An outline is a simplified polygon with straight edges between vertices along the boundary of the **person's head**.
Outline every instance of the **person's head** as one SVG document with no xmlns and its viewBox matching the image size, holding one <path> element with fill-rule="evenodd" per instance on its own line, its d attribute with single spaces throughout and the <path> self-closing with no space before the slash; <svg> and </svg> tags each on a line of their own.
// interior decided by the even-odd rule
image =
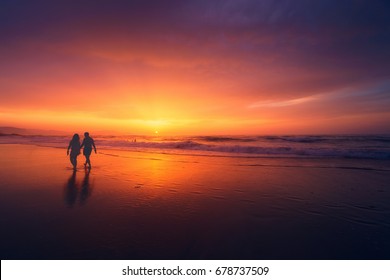
<svg viewBox="0 0 390 280">
<path fill-rule="evenodd" d="M 84 135 L 85 137 L 89 137 L 89 132 L 85 132 Z"/>
<path fill-rule="evenodd" d="M 80 138 L 78 134 L 77 133 L 73 135 L 72 140 L 73 141 L 79 141 Z"/>
</svg>

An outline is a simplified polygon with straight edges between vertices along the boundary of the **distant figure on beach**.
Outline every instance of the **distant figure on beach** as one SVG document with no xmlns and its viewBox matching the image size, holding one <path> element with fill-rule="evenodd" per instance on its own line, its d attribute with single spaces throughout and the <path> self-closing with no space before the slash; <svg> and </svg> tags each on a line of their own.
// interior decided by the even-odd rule
<svg viewBox="0 0 390 280">
<path fill-rule="evenodd" d="M 85 132 L 83 141 L 81 145 L 81 148 L 83 148 L 84 146 L 83 153 L 86 159 L 86 161 L 83 166 L 87 166 L 88 163 L 88 167 L 91 168 L 90 157 L 92 150 L 92 146 L 94 149 L 96 155 L 96 147 L 93 139 L 90 137 L 88 132 Z"/>
<path fill-rule="evenodd" d="M 71 150 L 70 153 L 70 162 L 72 163 L 74 171 L 75 169 L 76 171 L 77 163 L 77 157 L 80 153 L 81 146 L 80 145 L 80 138 L 78 134 L 74 134 L 71 141 L 70 142 L 67 149 L 67 155 L 69 155 L 69 150 Z"/>
</svg>

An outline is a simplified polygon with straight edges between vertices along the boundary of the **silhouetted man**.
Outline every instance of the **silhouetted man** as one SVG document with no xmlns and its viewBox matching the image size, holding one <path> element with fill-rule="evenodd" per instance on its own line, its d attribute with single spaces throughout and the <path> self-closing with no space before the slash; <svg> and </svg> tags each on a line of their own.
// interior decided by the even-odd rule
<svg viewBox="0 0 390 280">
<path fill-rule="evenodd" d="M 94 140 L 90 137 L 88 132 L 85 132 L 84 134 L 84 138 L 83 140 L 80 148 L 83 148 L 84 146 L 83 153 L 86 159 L 86 161 L 84 164 L 86 167 L 88 163 L 89 168 L 91 168 L 90 157 L 92 151 L 92 147 L 93 147 L 96 154 L 96 149 L 95 145 Z"/>
</svg>

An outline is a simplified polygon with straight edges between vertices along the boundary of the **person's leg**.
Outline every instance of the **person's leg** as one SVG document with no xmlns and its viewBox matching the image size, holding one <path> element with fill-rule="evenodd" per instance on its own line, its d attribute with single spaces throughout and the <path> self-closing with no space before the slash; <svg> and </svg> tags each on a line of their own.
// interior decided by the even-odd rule
<svg viewBox="0 0 390 280">
<path fill-rule="evenodd" d="M 84 156 L 86 156 L 86 164 L 90 165 L 88 166 L 91 167 L 90 158 L 90 154 Z"/>
<path fill-rule="evenodd" d="M 70 158 L 70 160 L 72 164 L 74 169 L 76 169 L 77 163 L 76 157 L 73 155 L 71 155 Z"/>
<path fill-rule="evenodd" d="M 87 149 L 85 147 L 83 153 L 86 159 L 86 161 L 84 165 L 86 166 L 88 163 L 89 167 L 91 167 L 90 158 L 90 156 L 92 151 L 91 149 Z"/>
</svg>

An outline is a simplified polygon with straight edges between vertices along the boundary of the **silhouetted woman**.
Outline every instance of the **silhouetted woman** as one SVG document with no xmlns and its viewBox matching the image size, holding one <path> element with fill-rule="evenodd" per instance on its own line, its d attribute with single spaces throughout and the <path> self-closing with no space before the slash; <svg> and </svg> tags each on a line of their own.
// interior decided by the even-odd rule
<svg viewBox="0 0 390 280">
<path fill-rule="evenodd" d="M 95 145 L 94 140 L 90 137 L 88 132 L 85 132 L 83 141 L 81 145 L 81 148 L 83 148 L 84 146 L 83 153 L 86 159 L 86 162 L 84 163 L 85 167 L 88 163 L 89 168 L 91 168 L 90 157 L 92 151 L 92 147 L 93 147 L 96 154 L 96 149 Z"/>
<path fill-rule="evenodd" d="M 69 150 L 71 150 L 70 155 L 70 162 L 72 163 L 74 171 L 75 169 L 76 171 L 77 163 L 77 157 L 80 153 L 80 148 L 81 150 L 80 143 L 80 138 L 78 134 L 74 134 L 72 140 L 71 140 L 67 149 L 67 155 L 69 155 Z"/>
</svg>

